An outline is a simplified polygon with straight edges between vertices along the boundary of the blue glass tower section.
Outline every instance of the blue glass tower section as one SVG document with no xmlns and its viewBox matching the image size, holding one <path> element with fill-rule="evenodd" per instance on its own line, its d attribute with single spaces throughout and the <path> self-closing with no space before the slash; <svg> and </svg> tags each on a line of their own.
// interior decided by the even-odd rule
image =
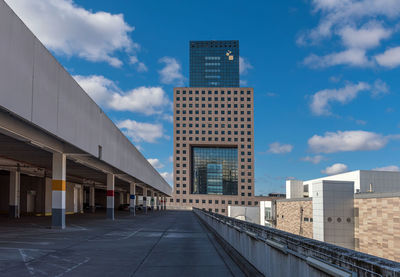
<svg viewBox="0 0 400 277">
<path fill-rule="evenodd" d="M 238 153 L 236 147 L 218 147 L 192 146 L 192 183 L 191 194 L 208 194 L 231 195 L 237 195 L 238 189 Z"/>
<path fill-rule="evenodd" d="M 239 87 L 239 40 L 233 40 L 229 41 L 189 41 L 190 53 L 190 87 Z"/>
</svg>

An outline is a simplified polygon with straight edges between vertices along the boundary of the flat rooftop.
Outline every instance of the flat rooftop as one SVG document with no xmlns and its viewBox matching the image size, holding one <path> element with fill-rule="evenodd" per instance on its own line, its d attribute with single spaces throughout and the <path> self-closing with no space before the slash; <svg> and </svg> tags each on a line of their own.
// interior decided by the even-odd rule
<svg viewBox="0 0 400 277">
<path fill-rule="evenodd" d="M 10 220 L 4 216 L 0 217 L 0 276 L 164 276 L 244 276 L 237 266 L 223 250 L 193 212 L 189 211 L 162 211 L 145 214 L 141 214 L 131 218 L 127 212 L 118 212 L 114 221 L 106 220 L 103 213 L 67 215 L 68 224 L 66 230 L 56 230 L 47 228 L 51 225 L 51 217 L 24 217 L 18 220 Z"/>
</svg>

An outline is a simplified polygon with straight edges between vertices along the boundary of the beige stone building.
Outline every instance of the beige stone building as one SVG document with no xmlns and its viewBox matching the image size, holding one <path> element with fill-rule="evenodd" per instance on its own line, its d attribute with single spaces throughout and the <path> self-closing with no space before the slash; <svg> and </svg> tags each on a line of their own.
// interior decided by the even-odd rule
<svg viewBox="0 0 400 277">
<path fill-rule="evenodd" d="M 287 187 L 288 192 L 287 199 L 276 200 L 276 228 L 285 231 L 306 237 L 316 239 L 352 249 L 376 256 L 400 262 L 400 194 L 398 178 L 400 173 L 393 172 L 357 171 L 344 174 L 302 182 L 298 180 L 287 180 Z M 310 189 L 312 192 L 311 197 L 306 197 Z M 365 188 L 360 193 L 358 187 Z"/>
</svg>

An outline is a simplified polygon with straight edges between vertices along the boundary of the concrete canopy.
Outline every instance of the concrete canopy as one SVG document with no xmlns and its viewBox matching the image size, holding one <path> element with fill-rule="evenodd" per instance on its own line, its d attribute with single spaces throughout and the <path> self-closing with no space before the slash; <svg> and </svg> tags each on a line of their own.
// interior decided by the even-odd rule
<svg viewBox="0 0 400 277">
<path fill-rule="evenodd" d="M 137 182 L 169 196 L 172 192 L 172 188 L 150 164 L 146 159 L 105 114 L 102 110 L 86 93 L 8 6 L 4 1 L 0 0 L 0 63 L 0 133 L 20 139 L 25 144 L 38 145 L 45 150 L 40 153 L 20 144 L 14 144 L 11 152 L 29 162 L 40 167 L 48 168 L 49 161 L 48 156 L 53 152 L 66 153 L 69 159 L 70 170 L 74 170 L 72 161 L 80 165 L 74 169 L 78 175 L 93 173 L 88 171 L 84 172 L 83 166 L 92 165 L 104 172 L 109 171 L 127 182 Z M 32 151 L 38 155 L 28 155 L 28 151 Z M 2 144 L 2 150 L 7 152 L 7 149 L 3 149 L 6 144 Z M 103 178 L 95 174 L 93 178 Z"/>
</svg>

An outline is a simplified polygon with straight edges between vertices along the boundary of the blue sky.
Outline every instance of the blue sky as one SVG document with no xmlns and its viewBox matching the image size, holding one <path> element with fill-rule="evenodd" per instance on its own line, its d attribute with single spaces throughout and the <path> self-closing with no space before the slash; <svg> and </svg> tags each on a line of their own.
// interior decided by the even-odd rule
<svg viewBox="0 0 400 277">
<path fill-rule="evenodd" d="M 399 83 L 400 51 L 400 2 L 396 0 L 331 0 L 275 1 L 202 1 L 50 0 L 5 0 L 88 93 L 106 112 L 168 181 L 172 184 L 172 94 L 174 86 L 188 85 L 189 40 L 215 40 L 234 39 L 240 41 L 241 70 L 241 84 L 255 88 L 255 156 L 256 193 L 283 192 L 286 178 L 310 179 L 324 175 L 359 169 L 399 170 L 400 108 Z"/>
</svg>

